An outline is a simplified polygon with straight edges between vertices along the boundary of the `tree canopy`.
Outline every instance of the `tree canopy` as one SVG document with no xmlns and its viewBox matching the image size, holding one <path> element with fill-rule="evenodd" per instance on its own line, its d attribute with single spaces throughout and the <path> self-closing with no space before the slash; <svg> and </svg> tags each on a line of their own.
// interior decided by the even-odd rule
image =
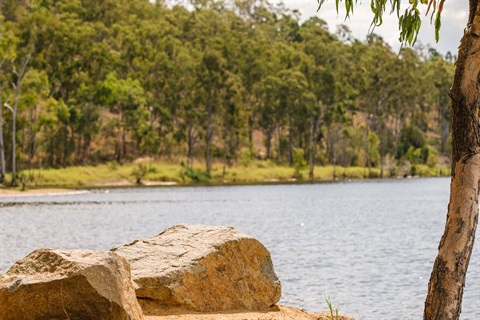
<svg viewBox="0 0 480 320">
<path fill-rule="evenodd" d="M 176 160 L 187 158 L 187 166 L 204 157 L 207 172 L 212 161 L 223 161 L 227 166 L 246 157 L 255 157 L 294 165 L 294 150 L 300 149 L 311 164 L 353 165 L 382 168 L 382 175 L 417 174 L 419 166 L 434 167 L 439 163 L 448 164 L 449 144 L 448 88 L 453 74 L 453 59 L 448 60 L 432 49 L 421 47 L 394 52 L 381 37 L 371 33 L 364 41 L 353 38 L 347 27 L 341 26 L 336 34 L 329 33 L 325 21 L 314 17 L 302 22 L 296 12 L 270 5 L 266 1 L 240 0 L 233 2 L 213 1 L 191 1 L 189 10 L 174 1 L 80 0 L 35 0 L 27 2 L 6 0 L 1 3 L 0 82 L 2 102 L 12 105 L 22 63 L 30 57 L 19 93 L 17 129 L 12 132 L 12 114 L 4 108 L 2 125 L 5 144 L 6 167 L 10 170 L 12 141 L 18 144 L 14 154 L 20 160 L 20 170 L 32 167 L 57 167 L 113 161 L 128 161 L 144 155 Z"/>
</svg>

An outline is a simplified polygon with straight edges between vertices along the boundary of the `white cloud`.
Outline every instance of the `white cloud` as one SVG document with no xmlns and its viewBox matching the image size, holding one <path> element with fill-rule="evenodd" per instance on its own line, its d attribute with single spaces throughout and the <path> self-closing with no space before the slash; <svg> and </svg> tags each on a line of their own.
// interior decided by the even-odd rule
<svg viewBox="0 0 480 320">
<path fill-rule="evenodd" d="M 342 6 L 344 2 L 340 3 L 340 13 L 337 15 L 335 7 L 335 0 L 327 0 L 324 4 L 319 12 L 317 12 L 317 0 L 284 0 L 286 7 L 299 10 L 302 15 L 302 19 L 307 19 L 312 16 L 317 16 L 327 22 L 331 32 L 335 32 L 337 24 L 345 24 L 349 26 L 355 38 L 364 40 L 369 31 L 371 23 L 372 15 L 370 8 L 370 1 L 359 1 L 350 19 L 344 20 L 345 14 L 345 10 Z M 440 39 L 438 43 L 435 43 L 434 34 L 434 29 L 430 22 L 430 17 L 424 17 L 421 30 L 419 34 L 418 41 L 424 45 L 429 45 L 444 54 L 449 51 L 456 54 L 458 50 L 458 45 L 466 25 L 468 13 L 468 0 L 446 0 L 442 16 L 442 26 L 440 32 Z M 399 35 L 397 18 L 395 14 L 389 15 L 388 12 L 381 27 L 376 28 L 374 32 L 379 35 L 397 51 L 400 46 L 398 39 Z M 402 0 L 403 9 L 408 5 L 408 1 Z M 273 0 L 272 2 L 280 2 L 280 0 Z"/>
</svg>

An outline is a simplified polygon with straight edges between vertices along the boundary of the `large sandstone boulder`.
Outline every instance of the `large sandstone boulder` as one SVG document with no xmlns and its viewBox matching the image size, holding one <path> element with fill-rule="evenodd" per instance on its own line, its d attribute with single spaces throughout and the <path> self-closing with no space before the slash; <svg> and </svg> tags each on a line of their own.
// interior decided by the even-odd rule
<svg viewBox="0 0 480 320">
<path fill-rule="evenodd" d="M 145 314 L 161 314 L 186 311 L 207 312 L 266 310 L 280 300 L 281 291 L 280 283 L 274 271 L 269 251 L 257 240 L 238 231 L 231 227 L 217 227 L 201 225 L 177 225 L 166 230 L 157 236 L 147 239 L 137 240 L 130 244 L 111 250 L 124 257 L 131 263 L 132 277 L 136 286 L 136 295 Z"/>
<path fill-rule="evenodd" d="M 137 301 L 131 279 L 129 264 L 125 259 L 112 252 L 107 252 L 80 250 L 70 251 L 62 250 L 40 249 L 35 251 L 16 263 L 4 274 L 0 276 L 0 320 L 48 320 L 59 319 L 138 320 L 143 319 L 142 311 Z"/>
</svg>

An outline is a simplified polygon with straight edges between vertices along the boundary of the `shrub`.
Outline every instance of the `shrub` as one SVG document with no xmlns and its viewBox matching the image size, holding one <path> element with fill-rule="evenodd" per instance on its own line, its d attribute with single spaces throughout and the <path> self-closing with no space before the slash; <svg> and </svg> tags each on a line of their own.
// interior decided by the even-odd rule
<svg viewBox="0 0 480 320">
<path fill-rule="evenodd" d="M 146 175 L 148 171 L 147 167 L 143 164 L 138 164 L 137 167 L 134 168 L 132 172 L 132 175 L 135 177 L 137 185 L 142 183 L 142 180 Z"/>
<path fill-rule="evenodd" d="M 305 169 L 307 165 L 307 163 L 305 159 L 304 158 L 304 150 L 299 148 L 295 148 L 293 151 L 294 174 L 294 177 L 300 179 L 303 177 L 301 171 Z"/>
<path fill-rule="evenodd" d="M 211 178 L 211 176 L 207 173 L 201 170 L 199 170 L 192 168 L 185 168 L 184 172 L 183 173 L 182 179 L 185 180 L 185 177 L 195 182 L 208 182 Z"/>
</svg>

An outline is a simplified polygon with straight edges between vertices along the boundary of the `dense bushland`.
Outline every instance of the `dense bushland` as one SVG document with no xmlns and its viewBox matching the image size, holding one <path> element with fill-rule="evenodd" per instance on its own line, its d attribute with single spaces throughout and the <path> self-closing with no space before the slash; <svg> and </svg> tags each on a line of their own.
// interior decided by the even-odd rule
<svg viewBox="0 0 480 320">
<path fill-rule="evenodd" d="M 316 17 L 303 22 L 297 13 L 264 1 L 246 0 L 227 1 L 191 0 L 186 8 L 172 1 L 122 0 L 2 0 L 1 4 L 0 31 L 0 104 L 8 106 L 1 109 L 0 151 L 3 151 L 2 174 L 30 169 L 129 161 L 145 156 L 177 162 L 191 169 L 195 160 L 202 160 L 208 175 L 212 169 L 212 162 L 223 163 L 225 167 L 260 159 L 292 166 L 296 172 L 305 166 L 313 178 L 315 165 L 360 166 L 384 176 L 416 173 L 418 166 L 435 166 L 448 163 L 449 145 L 449 89 L 453 75 L 454 56 L 443 57 L 432 49 L 421 47 L 394 52 L 380 37 L 372 34 L 363 42 L 353 38 L 346 26 L 339 26 L 336 34 L 329 33 L 326 23 Z"/>
</svg>

